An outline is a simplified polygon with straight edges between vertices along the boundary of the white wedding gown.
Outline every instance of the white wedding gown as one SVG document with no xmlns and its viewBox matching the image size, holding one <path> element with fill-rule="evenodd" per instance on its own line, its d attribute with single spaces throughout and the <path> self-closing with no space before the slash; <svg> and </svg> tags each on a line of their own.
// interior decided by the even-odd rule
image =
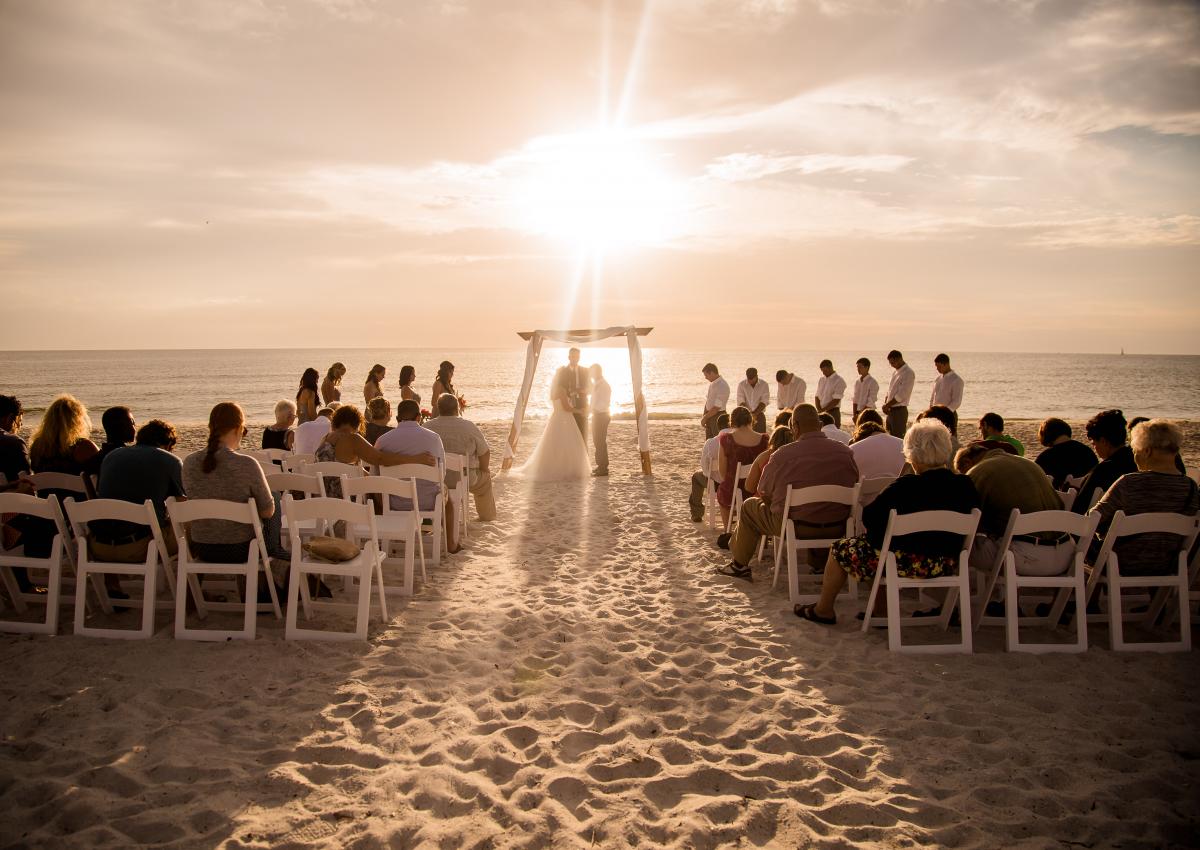
<svg viewBox="0 0 1200 850">
<path fill-rule="evenodd" d="M 556 404 L 541 438 L 532 455 L 521 469 L 522 476 L 535 482 L 558 482 L 590 478 L 590 464 L 586 446 L 574 416 L 560 409 Z"/>
</svg>

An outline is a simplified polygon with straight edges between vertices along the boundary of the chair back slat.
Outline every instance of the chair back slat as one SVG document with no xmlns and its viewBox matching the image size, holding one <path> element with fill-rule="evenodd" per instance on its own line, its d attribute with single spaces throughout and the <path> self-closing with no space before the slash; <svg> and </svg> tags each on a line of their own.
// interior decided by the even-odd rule
<svg viewBox="0 0 1200 850">
<path fill-rule="evenodd" d="M 343 496 L 356 502 L 364 503 L 369 495 L 377 495 L 409 499 L 415 502 L 418 497 L 418 491 L 415 479 L 402 479 L 380 476 L 368 476 L 360 479 L 343 479 L 342 486 Z M 390 499 L 385 499 L 384 504 L 384 513 L 391 513 Z"/>
<path fill-rule="evenodd" d="M 352 478 L 361 478 L 367 473 L 361 466 L 334 461 L 317 461 L 304 465 L 304 475 L 319 475 L 323 477 L 336 477 L 346 476 Z"/>
<path fill-rule="evenodd" d="M 284 473 L 269 473 L 266 477 L 269 489 L 274 493 L 302 493 L 308 496 L 325 496 L 323 480 L 321 476 L 308 474 L 282 472 Z"/>
<path fill-rule="evenodd" d="M 890 514 L 889 531 L 893 538 L 921 532 L 939 532 L 962 535 L 974 535 L 981 512 L 976 508 L 970 514 L 946 510 L 925 511 L 906 514 L 897 514 L 894 509 Z"/>
<path fill-rule="evenodd" d="M 173 522 L 183 525 L 199 520 L 222 520 L 250 525 L 257 525 L 258 515 L 254 501 L 238 502 L 216 499 L 189 499 L 185 501 L 170 499 L 168 503 L 168 510 Z"/>
<path fill-rule="evenodd" d="M 40 497 L 28 494 L 15 493 L 0 493 L 0 514 L 23 514 L 43 519 L 55 520 L 59 504 L 56 496 Z"/>
<path fill-rule="evenodd" d="M 57 472 L 38 472 L 29 476 L 33 485 L 36 490 L 55 490 L 80 494 L 86 497 L 87 491 L 82 474 L 76 475 Z"/>
<path fill-rule="evenodd" d="M 315 520 L 323 520 L 330 524 L 341 521 L 351 524 L 374 525 L 374 514 L 369 505 L 328 497 L 319 497 L 296 500 L 286 493 L 284 499 L 285 510 L 293 525 L 293 535 L 298 536 L 294 523 Z"/>
<path fill-rule="evenodd" d="M 795 507 L 815 503 L 832 503 L 853 506 L 858 500 L 860 484 L 856 484 L 851 487 L 836 485 L 821 485 L 798 488 L 793 488 L 790 484 L 786 492 L 786 500 L 785 511 Z"/>
<path fill-rule="evenodd" d="M 72 523 L 77 535 L 83 533 L 87 524 L 94 521 L 103 520 L 121 521 L 146 526 L 157 522 L 152 501 L 147 500 L 142 504 L 116 499 L 96 499 L 79 502 L 69 498 L 64 501 L 65 513 Z"/>
<path fill-rule="evenodd" d="M 414 479 L 432 482 L 441 485 L 444 480 L 444 471 L 440 464 L 431 466 L 421 464 L 403 464 L 391 466 L 384 466 L 380 468 L 380 475 L 384 477 L 407 479 Z"/>
<path fill-rule="evenodd" d="M 469 468 L 469 460 L 466 455 L 453 453 L 447 453 L 445 457 L 445 463 L 447 471 L 454 471 L 465 474 Z"/>
<path fill-rule="evenodd" d="M 1188 545 L 1182 548 L 1188 548 L 1196 533 L 1197 517 L 1173 513 L 1154 512 L 1134 515 L 1121 514 L 1121 521 L 1117 524 L 1116 517 L 1110 527 L 1109 535 L 1124 537 L 1149 533 L 1161 533 L 1179 535 Z"/>
<path fill-rule="evenodd" d="M 1081 515 L 1065 510 L 1055 510 L 1023 513 L 1014 508 L 1015 519 L 1011 520 L 1013 535 L 1026 535 L 1046 532 L 1051 533 L 1064 533 L 1076 538 L 1088 539 L 1092 537 L 1099 522 L 1099 516 L 1095 514 L 1089 515 Z"/>
</svg>

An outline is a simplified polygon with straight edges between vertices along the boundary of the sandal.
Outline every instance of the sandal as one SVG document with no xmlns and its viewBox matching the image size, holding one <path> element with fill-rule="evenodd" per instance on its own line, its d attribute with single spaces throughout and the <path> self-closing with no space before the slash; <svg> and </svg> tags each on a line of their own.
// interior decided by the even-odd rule
<svg viewBox="0 0 1200 850">
<path fill-rule="evenodd" d="M 836 615 L 828 617 L 817 614 L 815 610 L 817 604 L 794 605 L 793 612 L 797 617 L 822 625 L 836 625 L 837 621 Z"/>
<path fill-rule="evenodd" d="M 729 577 L 752 581 L 752 569 L 748 566 L 743 566 L 739 565 L 733 561 L 715 570 L 718 574 Z"/>
</svg>

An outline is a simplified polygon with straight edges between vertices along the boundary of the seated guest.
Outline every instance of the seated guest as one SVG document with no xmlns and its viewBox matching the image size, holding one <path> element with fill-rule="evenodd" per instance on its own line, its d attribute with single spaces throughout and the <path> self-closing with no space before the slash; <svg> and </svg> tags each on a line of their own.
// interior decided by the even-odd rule
<svg viewBox="0 0 1200 850">
<path fill-rule="evenodd" d="M 315 419 L 309 422 L 304 422 L 296 427 L 293 438 L 293 451 L 297 454 L 315 454 L 318 447 L 332 429 L 331 420 L 336 408 L 327 406 L 320 409 Z"/>
<path fill-rule="evenodd" d="M 720 484 L 722 478 L 720 470 L 717 464 L 720 436 L 730 431 L 730 418 L 728 413 L 723 412 L 715 419 L 716 435 L 706 440 L 701 451 L 700 460 L 701 469 L 693 474 L 691 481 L 691 490 L 689 498 L 689 507 L 692 520 L 697 523 L 703 521 L 705 510 L 705 496 L 710 474 L 714 483 Z"/>
<path fill-rule="evenodd" d="M 389 401 L 382 397 L 377 397 L 367 404 L 366 411 L 367 421 L 364 430 L 365 439 L 373 445 L 384 433 L 391 430 L 390 420 L 391 416 L 391 406 Z"/>
<path fill-rule="evenodd" d="M 1099 498 L 1123 475 L 1138 471 L 1133 453 L 1126 443 L 1126 421 L 1121 410 L 1111 409 L 1099 412 L 1087 422 L 1085 429 L 1087 437 L 1100 461 L 1088 474 L 1080 486 L 1072 508 L 1075 513 L 1085 514 L 1091 508 L 1094 498 Z"/>
<path fill-rule="evenodd" d="M 779 411 L 773 421 L 772 429 L 780 427 L 790 428 L 792 408 L 786 408 Z"/>
<path fill-rule="evenodd" d="M 930 418 L 940 421 L 951 432 L 952 448 L 956 452 L 961 448 L 957 435 L 958 416 L 955 411 L 944 405 L 933 405 L 918 415 L 917 421 Z"/>
<path fill-rule="evenodd" d="M 850 443 L 851 439 L 851 435 L 841 430 L 835 422 L 833 416 L 828 413 L 822 413 L 818 415 L 822 425 L 822 431 L 829 438 L 846 445 Z"/>
<path fill-rule="evenodd" d="M 116 406 L 106 409 L 102 416 L 102 426 L 105 432 L 105 440 L 97 454 L 89 464 L 88 473 L 98 475 L 104 459 L 115 450 L 126 446 L 134 441 L 137 429 L 130 409 L 124 406 Z"/>
<path fill-rule="evenodd" d="M 91 421 L 84 405 L 72 396 L 62 395 L 55 399 L 47 408 L 40 423 L 33 433 L 29 447 L 30 462 L 33 472 L 58 472 L 74 475 L 82 474 L 100 450 L 90 439 Z"/>
<path fill-rule="evenodd" d="M 1041 468 L 1033 461 L 993 449 L 982 455 L 967 471 L 979 497 L 982 514 L 977 539 L 971 553 L 970 564 L 973 569 L 988 572 L 993 567 L 1001 540 L 1007 528 L 1012 510 L 1016 507 L 1022 514 L 1062 510 L 1062 502 Z M 1044 576 L 1060 575 L 1068 569 L 1075 549 L 1071 536 L 1046 533 L 1024 537 L 1014 537 L 1010 547 L 1015 557 L 1016 570 L 1019 575 Z M 991 614 L 999 616 L 1004 612 L 993 610 Z"/>
<path fill-rule="evenodd" d="M 994 412 L 984 413 L 979 421 L 978 426 L 981 439 L 986 442 L 1007 442 L 1015 448 L 1017 455 L 1024 456 L 1025 448 L 1020 441 L 1004 433 L 1004 418 Z"/>
<path fill-rule="evenodd" d="M 446 452 L 466 456 L 468 465 L 468 488 L 473 497 L 479 521 L 492 522 L 496 516 L 490 469 L 490 447 L 485 437 L 476 424 L 462 417 L 457 398 L 451 394 L 443 393 L 438 400 L 438 416 L 430 420 L 426 427 L 440 436 Z M 458 484 L 458 472 L 447 471 L 447 487 L 452 488 Z"/>
<path fill-rule="evenodd" d="M 908 430 L 904 439 L 905 455 L 916 474 L 899 478 L 862 511 L 866 535 L 839 540 L 832 548 L 825 568 L 820 600 L 814 604 L 794 606 L 794 613 L 804 619 L 827 625 L 836 624 L 835 601 L 849 575 L 866 582 L 872 581 L 879 566 L 879 557 L 891 510 L 899 515 L 934 510 L 947 510 L 966 514 L 979 506 L 979 499 L 971 480 L 950 470 L 951 446 L 949 431 L 939 421 L 926 419 L 916 423 Z M 936 532 L 925 532 L 893 539 L 893 549 L 896 556 L 899 576 L 909 578 L 933 578 L 955 572 L 964 542 L 961 535 Z"/>
<path fill-rule="evenodd" d="M 275 423 L 266 427 L 262 433 L 261 449 L 269 449 L 292 450 L 295 434 L 292 427 L 297 417 L 297 412 L 295 403 L 285 399 L 277 402 L 274 409 Z"/>
<path fill-rule="evenodd" d="M 768 461 L 776 450 L 792 442 L 794 438 L 790 426 L 776 426 L 770 435 L 766 450 L 756 457 L 745 480 L 745 493 L 752 493 L 756 492 L 760 482 L 762 473 Z"/>
<path fill-rule="evenodd" d="M 371 464 L 377 466 L 392 466 L 412 463 L 433 466 L 436 461 L 430 453 L 402 454 L 379 450 L 365 439 L 362 433 L 364 419 L 355 405 L 340 405 L 332 415 L 330 432 L 325 436 L 315 453 L 318 461 L 333 461 L 353 465 Z M 325 480 L 327 495 L 333 498 L 342 498 L 340 478 L 328 475 Z"/>
<path fill-rule="evenodd" d="M 718 437 L 718 458 L 717 467 L 721 472 L 722 480 L 718 488 L 717 495 L 723 522 L 727 523 L 732 503 L 737 468 L 739 464 L 750 465 L 767 447 L 768 439 L 765 434 L 758 433 L 753 426 L 754 421 L 752 412 L 744 406 L 735 407 L 730 417 L 731 431 Z M 743 489 L 743 496 L 751 495 Z"/>
<path fill-rule="evenodd" d="M 1178 471 L 1175 461 L 1182 445 L 1183 435 L 1178 426 L 1166 420 L 1156 419 L 1139 424 L 1132 432 L 1132 452 L 1138 471 L 1123 475 L 1105 493 L 1092 510 L 1102 516 L 1098 532 L 1102 536 L 1107 530 L 1116 512 L 1123 511 L 1127 516 L 1155 512 L 1164 512 L 1195 516 L 1200 508 L 1200 496 L 1196 482 Z M 1175 555 L 1179 550 L 1179 537 L 1168 534 L 1144 534 L 1120 539 L 1114 546 L 1122 575 L 1172 575 L 1178 567 Z"/>
<path fill-rule="evenodd" d="M 182 481 L 182 463 L 172 452 L 177 440 L 175 428 L 163 420 L 151 420 L 136 431 L 136 443 L 132 446 L 119 448 L 108 455 L 102 464 L 97 494 L 101 499 L 116 499 L 141 504 L 148 500 L 152 501 L 169 554 L 176 554 L 177 542 L 171 528 L 165 504 L 167 498 L 182 499 L 185 494 Z M 89 525 L 89 545 L 93 556 L 102 561 L 121 563 L 140 563 L 145 560 L 148 548 L 152 543 L 152 533 L 148 526 L 113 520 L 97 520 Z M 110 595 L 120 590 L 118 575 L 106 574 L 105 581 Z"/>
<path fill-rule="evenodd" d="M 1135 417 L 1128 422 L 1128 431 L 1131 436 L 1136 427 L 1143 423 L 1151 420 L 1147 417 Z M 1186 467 L 1182 459 L 1181 455 L 1176 455 L 1176 467 L 1180 473 L 1185 474 L 1187 473 Z"/>
<path fill-rule="evenodd" d="M 864 409 L 859 415 L 857 428 L 850 447 L 861 476 L 865 479 L 882 476 L 899 476 L 905 466 L 904 441 L 886 432 L 882 416 L 873 409 Z"/>
<path fill-rule="evenodd" d="M 275 503 L 260 465 L 253 457 L 237 452 L 246 433 L 244 416 L 241 407 L 231 401 L 216 404 L 210 413 L 206 448 L 187 455 L 182 464 L 182 486 L 190 499 L 216 499 L 242 503 L 252 499 L 261 518 L 271 518 L 275 512 Z M 255 536 L 251 525 L 219 520 L 199 520 L 190 524 L 188 540 L 192 554 L 199 560 L 220 563 L 237 563 L 246 561 Z"/>
<path fill-rule="evenodd" d="M 12 395 L 0 395 L 0 475 L 3 479 L 0 483 L 0 492 L 21 492 L 29 494 L 33 493 L 32 485 L 20 477 L 31 472 L 28 448 L 25 442 L 17 433 L 20 429 L 23 413 L 23 408 L 20 401 Z"/>
<path fill-rule="evenodd" d="M 379 450 L 412 456 L 426 454 L 433 456 L 438 465 L 444 468 L 445 451 L 442 441 L 438 434 L 419 424 L 420 408 L 414 400 L 403 400 L 396 407 L 397 425 L 378 439 L 375 447 Z M 417 480 L 419 509 L 427 512 L 435 508 L 437 498 L 445 498 L 444 491 L 439 497 L 439 487 L 433 481 Z M 446 503 L 444 514 L 448 541 L 447 551 L 452 554 L 458 551 L 452 504 Z M 394 510 L 411 510 L 411 502 L 407 499 L 393 497 L 390 504 Z"/>
<path fill-rule="evenodd" d="M 860 476 L 850 448 L 823 435 L 816 407 L 803 403 L 793 410 L 792 430 L 796 440 L 774 452 L 763 473 L 756 494 L 743 502 L 738 521 L 728 539 L 733 561 L 719 570 L 721 574 L 752 581 L 749 564 L 763 535 L 778 535 L 783 517 L 783 506 L 788 486 L 799 488 L 821 485 L 855 486 Z M 790 509 L 789 516 L 793 521 L 797 536 L 803 539 L 815 539 L 832 536 L 838 528 L 844 529 L 850 506 L 831 503 L 813 503 Z"/>
<path fill-rule="evenodd" d="M 1038 434 L 1039 442 L 1045 449 L 1034 460 L 1046 475 L 1053 477 L 1053 487 L 1063 491 L 1066 487 L 1066 477 L 1083 477 L 1099 463 L 1096 455 L 1089 447 L 1073 439 L 1071 426 L 1061 418 L 1052 417 L 1047 419 L 1040 425 Z"/>
</svg>

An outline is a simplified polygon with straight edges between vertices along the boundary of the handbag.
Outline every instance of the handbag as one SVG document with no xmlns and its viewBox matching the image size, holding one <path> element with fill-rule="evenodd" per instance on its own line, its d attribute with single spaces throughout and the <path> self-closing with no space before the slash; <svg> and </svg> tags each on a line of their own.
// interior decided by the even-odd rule
<svg viewBox="0 0 1200 850">
<path fill-rule="evenodd" d="M 351 560 L 358 556 L 362 548 L 355 542 L 336 537 L 326 536 L 316 536 L 303 544 L 303 549 L 315 560 L 331 563 L 339 563 Z"/>
</svg>

